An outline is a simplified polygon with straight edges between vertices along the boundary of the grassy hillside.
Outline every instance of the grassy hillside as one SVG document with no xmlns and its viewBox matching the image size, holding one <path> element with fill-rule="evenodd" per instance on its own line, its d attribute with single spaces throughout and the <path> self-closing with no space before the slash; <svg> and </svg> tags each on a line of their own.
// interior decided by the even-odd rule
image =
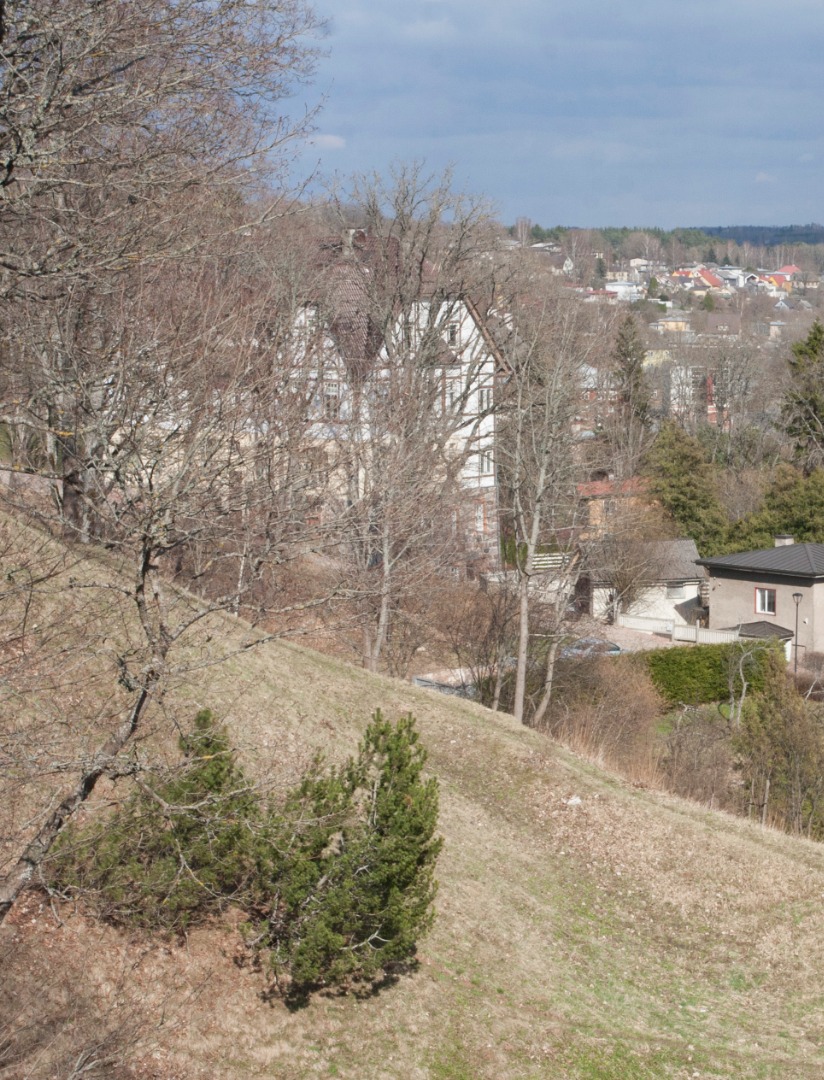
<svg viewBox="0 0 824 1080">
<path fill-rule="evenodd" d="M 248 763 L 279 787 L 297 775 L 318 746 L 334 758 L 350 751 L 375 706 L 391 717 L 413 710 L 441 786 L 441 830 L 444 836 L 436 928 L 421 944 L 419 970 L 367 996 L 316 996 L 307 1008 L 290 1012 L 277 997 L 266 1000 L 264 975 L 237 963 L 236 936 L 227 925 L 196 931 L 184 945 L 135 940 L 64 909 L 59 922 L 41 896 L 27 898 L 0 934 L 4 980 L 0 1018 L 0 1063 L 4 1036 L 32 1046 L 27 1073 L 0 1067 L 0 1077 L 57 1075 L 48 1064 L 71 1039 L 94 1043 L 100 1069 L 86 1076 L 297 1078 L 320 1076 L 449 1080 L 484 1078 L 820 1077 L 824 1071 L 824 995 L 819 978 L 824 962 L 824 848 L 626 784 L 569 755 L 547 739 L 475 705 L 384 679 L 292 645 L 272 643 L 199 671 L 163 705 L 168 715 L 185 716 L 201 705 L 210 707 L 230 725 Z M 220 625 L 227 642 L 243 631 L 228 620 Z M 105 1062 L 123 1054 L 129 1070 Z"/>
</svg>

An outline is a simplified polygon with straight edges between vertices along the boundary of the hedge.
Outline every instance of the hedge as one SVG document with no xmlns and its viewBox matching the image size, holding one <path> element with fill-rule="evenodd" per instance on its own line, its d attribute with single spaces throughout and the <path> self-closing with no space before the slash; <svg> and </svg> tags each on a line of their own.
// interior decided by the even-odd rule
<svg viewBox="0 0 824 1080">
<path fill-rule="evenodd" d="M 743 657 L 745 674 L 750 692 L 763 689 L 768 655 L 782 646 L 773 642 L 749 642 L 697 645 L 650 651 L 643 654 L 655 686 L 670 703 L 700 704 L 729 699 L 731 672 L 734 679 L 734 690 L 737 695 L 741 689 L 740 666 Z"/>
</svg>

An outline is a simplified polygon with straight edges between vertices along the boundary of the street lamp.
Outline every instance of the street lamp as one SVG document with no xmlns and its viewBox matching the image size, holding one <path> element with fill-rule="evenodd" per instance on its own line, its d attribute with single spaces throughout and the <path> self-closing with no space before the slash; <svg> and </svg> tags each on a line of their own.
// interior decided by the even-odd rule
<svg viewBox="0 0 824 1080">
<path fill-rule="evenodd" d="M 798 666 L 798 636 L 799 614 L 799 607 L 800 603 L 803 598 L 803 593 L 797 592 L 792 594 L 792 598 L 795 604 L 795 626 L 794 649 L 795 656 L 794 659 L 794 675 L 797 676 Z"/>
</svg>

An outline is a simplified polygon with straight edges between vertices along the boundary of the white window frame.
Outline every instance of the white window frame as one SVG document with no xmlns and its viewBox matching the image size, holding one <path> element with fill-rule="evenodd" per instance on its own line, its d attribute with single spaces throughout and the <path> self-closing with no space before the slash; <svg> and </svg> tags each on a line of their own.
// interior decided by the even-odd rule
<svg viewBox="0 0 824 1080">
<path fill-rule="evenodd" d="M 765 587 L 756 587 L 755 592 L 755 612 L 758 614 L 775 615 L 777 607 L 777 596 L 776 589 Z"/>
<path fill-rule="evenodd" d="M 336 380 L 329 380 L 325 379 L 322 385 L 322 409 L 324 418 L 328 420 L 339 420 L 341 413 L 341 389 L 340 382 Z"/>
<path fill-rule="evenodd" d="M 486 476 L 494 474 L 494 463 L 493 452 L 491 447 L 479 449 L 478 456 L 478 467 L 479 475 Z"/>
</svg>

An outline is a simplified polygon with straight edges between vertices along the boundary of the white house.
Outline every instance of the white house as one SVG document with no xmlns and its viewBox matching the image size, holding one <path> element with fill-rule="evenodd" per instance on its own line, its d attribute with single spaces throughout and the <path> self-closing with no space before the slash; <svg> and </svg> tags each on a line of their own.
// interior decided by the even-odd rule
<svg viewBox="0 0 824 1080">
<path fill-rule="evenodd" d="M 606 560 L 599 560 L 598 548 L 589 559 L 589 565 L 582 576 L 583 582 L 578 594 L 594 617 L 608 621 L 613 619 L 617 612 L 651 620 L 662 620 L 675 625 L 693 625 L 701 611 L 701 586 L 706 576 L 704 570 L 695 564 L 700 555 L 692 539 L 640 542 L 623 546 L 617 545 L 612 557 L 608 546 Z M 613 564 L 599 566 L 599 561 Z"/>
<path fill-rule="evenodd" d="M 416 414 L 417 431 L 423 423 L 459 471 L 460 483 L 467 495 L 453 524 L 463 532 L 467 548 L 487 563 L 497 563 L 499 544 L 495 458 L 495 388 L 506 372 L 505 349 L 515 332 L 505 317 L 482 313 L 469 295 L 449 295 L 438 281 L 436 267 L 426 267 L 418 288 L 407 297 L 399 253 L 388 241 L 354 230 L 346 236 L 323 242 L 316 295 L 306 300 L 296 319 L 296 368 L 311 372 L 310 411 L 316 421 L 314 437 L 318 443 L 350 440 L 357 436 L 362 441 L 399 437 L 401 409 Z"/>
</svg>

